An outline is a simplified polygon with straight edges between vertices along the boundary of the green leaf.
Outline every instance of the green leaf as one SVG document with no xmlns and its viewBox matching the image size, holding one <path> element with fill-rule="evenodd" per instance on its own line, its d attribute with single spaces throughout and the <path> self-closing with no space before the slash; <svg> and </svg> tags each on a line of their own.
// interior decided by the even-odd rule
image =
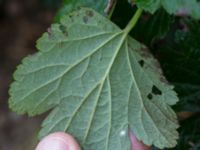
<svg viewBox="0 0 200 150">
<path fill-rule="evenodd" d="M 98 12 L 102 14 L 106 13 L 103 11 L 105 10 L 108 3 L 108 0 L 103 0 L 99 1 L 93 0 L 66 0 L 68 1 L 64 1 L 64 3 L 67 7 L 68 4 L 71 8 L 72 7 L 70 11 L 74 10 L 72 9 L 77 9 L 79 7 L 90 7 L 94 9 Z"/>
<path fill-rule="evenodd" d="M 87 7 L 92 8 L 103 15 L 106 15 L 105 11 L 108 4 L 108 0 L 103 0 L 99 1 L 93 0 L 64 0 L 64 4 L 63 6 L 58 12 L 56 16 L 55 20 L 59 22 L 62 16 L 67 14 L 80 7 Z"/>
<path fill-rule="evenodd" d="M 40 138 L 54 131 L 65 131 L 70 133 L 76 137 L 84 150 L 130 150 L 130 143 L 128 139 L 128 129 L 132 130 L 136 135 L 138 139 L 142 140 L 145 144 L 149 145 L 153 144 L 159 148 L 175 146 L 178 135 L 176 129 L 178 128 L 176 115 L 170 107 L 170 105 L 174 105 L 178 100 L 172 86 L 167 83 L 157 62 L 148 51 L 146 47 L 135 40 L 128 36 L 126 32 L 120 29 L 107 19 L 90 9 L 83 8 L 62 18 L 61 24 L 53 24 L 48 33 L 45 33 L 37 43 L 38 53 L 24 59 L 22 65 L 20 65 L 14 75 L 15 82 L 11 85 L 9 105 L 15 111 L 21 114 L 27 113 L 32 116 L 51 110 L 50 114 L 43 123 L 40 133 Z"/>
<path fill-rule="evenodd" d="M 152 13 L 153 13 L 161 7 L 163 7 L 169 14 L 182 15 L 187 15 L 193 17 L 195 19 L 200 19 L 200 2 L 199 2 L 196 0 L 137 0 L 137 1 L 133 3 L 136 3 L 138 7 L 143 8 L 143 9 Z"/>
</svg>

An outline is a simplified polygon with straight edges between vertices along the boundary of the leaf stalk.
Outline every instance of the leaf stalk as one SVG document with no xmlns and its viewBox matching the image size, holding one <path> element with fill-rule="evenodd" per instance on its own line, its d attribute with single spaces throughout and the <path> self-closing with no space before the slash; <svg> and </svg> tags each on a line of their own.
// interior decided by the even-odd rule
<svg viewBox="0 0 200 150">
<path fill-rule="evenodd" d="M 134 28 L 138 21 L 143 11 L 142 9 L 138 8 L 136 12 L 126 27 L 125 26 L 124 33 L 127 34 Z"/>
</svg>

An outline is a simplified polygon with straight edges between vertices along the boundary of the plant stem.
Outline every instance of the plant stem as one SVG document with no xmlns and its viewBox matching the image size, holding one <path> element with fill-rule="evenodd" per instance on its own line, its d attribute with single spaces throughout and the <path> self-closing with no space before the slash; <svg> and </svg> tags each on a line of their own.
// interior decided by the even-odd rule
<svg viewBox="0 0 200 150">
<path fill-rule="evenodd" d="M 136 12 L 126 27 L 125 26 L 124 33 L 127 34 L 135 27 L 135 26 L 141 15 L 143 10 L 139 8 L 138 8 Z"/>
<path fill-rule="evenodd" d="M 116 0 L 113 2 L 113 5 L 111 10 L 108 16 L 109 19 L 111 20 L 112 15 L 115 9 L 117 2 Z"/>
</svg>

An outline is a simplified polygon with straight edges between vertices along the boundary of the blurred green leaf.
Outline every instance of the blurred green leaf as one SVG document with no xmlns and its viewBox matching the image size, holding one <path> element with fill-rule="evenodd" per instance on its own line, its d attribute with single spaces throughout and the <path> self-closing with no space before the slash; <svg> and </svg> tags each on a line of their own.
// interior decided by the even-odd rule
<svg viewBox="0 0 200 150">
<path fill-rule="evenodd" d="M 143 9 L 152 13 L 153 13 L 158 10 L 158 9 L 162 7 L 163 8 L 170 14 L 181 15 L 187 15 L 192 17 L 196 19 L 200 19 L 200 3 L 196 0 L 132 0 L 132 3 L 136 3 L 138 7 L 143 8 Z"/>
<path fill-rule="evenodd" d="M 174 17 L 165 12 L 163 9 L 161 9 L 153 15 L 145 14 L 141 20 L 138 24 L 133 30 L 132 33 L 135 38 L 138 39 L 143 42 L 147 45 L 151 45 L 154 41 L 164 38 L 168 32 L 174 20 Z M 145 32 L 145 37 L 144 35 Z"/>
<path fill-rule="evenodd" d="M 176 91 L 178 92 L 181 100 L 180 101 L 176 106 L 176 110 L 179 111 L 185 111 L 196 112 L 200 112 L 200 85 L 191 84 L 187 83 L 189 84 L 180 83 L 182 84 L 178 83 L 174 83 Z"/>
<path fill-rule="evenodd" d="M 177 106 L 178 111 L 184 110 L 191 111 L 200 111 L 200 54 L 200 43 L 199 45 L 200 37 L 200 23 L 196 21 L 189 19 L 181 19 L 178 25 L 180 28 L 175 31 L 171 31 L 175 34 L 169 34 L 164 43 L 159 45 L 158 50 L 156 53 L 160 60 L 166 76 L 171 82 L 175 84 L 175 88 L 178 93 L 181 100 L 180 101 Z"/>
</svg>

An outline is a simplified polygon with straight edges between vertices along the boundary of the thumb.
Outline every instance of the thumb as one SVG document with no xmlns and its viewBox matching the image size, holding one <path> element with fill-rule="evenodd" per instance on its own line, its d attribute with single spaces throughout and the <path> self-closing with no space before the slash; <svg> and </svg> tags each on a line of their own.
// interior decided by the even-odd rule
<svg viewBox="0 0 200 150">
<path fill-rule="evenodd" d="M 37 144 L 36 150 L 80 150 L 80 148 L 76 141 L 75 140 L 72 136 L 63 132 L 55 132 L 57 133 L 53 133 L 47 136 L 43 139 L 42 140 L 38 145 Z"/>
</svg>

